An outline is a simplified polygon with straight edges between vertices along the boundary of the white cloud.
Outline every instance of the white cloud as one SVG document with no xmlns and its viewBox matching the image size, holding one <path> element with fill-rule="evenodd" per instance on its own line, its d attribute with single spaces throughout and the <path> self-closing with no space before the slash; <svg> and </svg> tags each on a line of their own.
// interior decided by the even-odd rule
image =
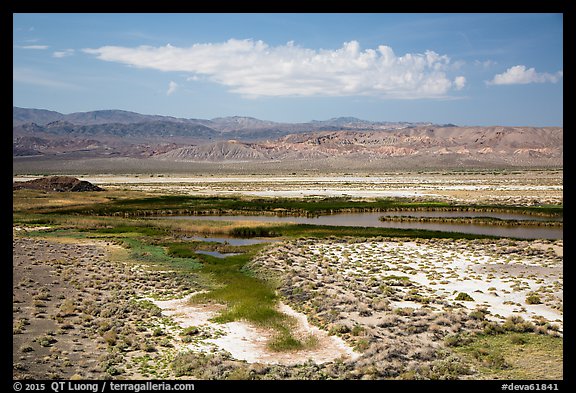
<svg viewBox="0 0 576 393">
<path fill-rule="evenodd" d="M 45 50 L 49 48 L 49 46 L 45 45 L 23 45 L 21 46 L 16 46 L 17 48 L 24 49 L 41 50 Z"/>
<path fill-rule="evenodd" d="M 375 49 L 361 50 L 358 41 L 345 42 L 341 48 L 335 50 L 302 48 L 293 42 L 273 47 L 261 41 L 231 39 L 222 43 L 197 44 L 186 48 L 175 47 L 169 44 L 163 47 L 141 46 L 132 48 L 115 46 L 109 46 L 82 50 L 104 61 L 116 62 L 139 68 L 145 68 L 168 72 L 187 72 L 191 74 L 189 81 L 200 77 L 229 87 L 231 91 L 250 97 L 267 96 L 337 96 L 368 95 L 395 98 L 443 98 L 452 90 L 462 88 L 465 78 L 459 77 L 453 81 L 446 75 L 454 65 L 448 56 L 438 54 L 433 51 L 397 56 L 390 47 L 382 45 Z"/>
<path fill-rule="evenodd" d="M 56 58 L 62 58 L 66 57 L 71 56 L 74 54 L 74 49 L 64 49 L 66 50 L 52 52 L 54 53 L 51 55 Z"/>
<path fill-rule="evenodd" d="M 178 87 L 178 84 L 172 81 L 170 81 L 169 84 L 168 91 L 167 89 L 166 95 L 170 96 L 170 95 L 174 93 Z"/>
<path fill-rule="evenodd" d="M 463 76 L 457 76 L 454 80 L 454 85 L 456 90 L 460 90 L 465 87 L 466 83 L 466 78 Z"/>
<path fill-rule="evenodd" d="M 533 68 L 528 69 L 523 65 L 517 65 L 507 69 L 506 72 L 495 75 L 493 79 L 486 84 L 495 85 L 527 84 L 534 83 L 557 83 L 563 76 L 563 71 L 559 71 L 555 74 L 545 73 L 539 73 Z"/>
</svg>

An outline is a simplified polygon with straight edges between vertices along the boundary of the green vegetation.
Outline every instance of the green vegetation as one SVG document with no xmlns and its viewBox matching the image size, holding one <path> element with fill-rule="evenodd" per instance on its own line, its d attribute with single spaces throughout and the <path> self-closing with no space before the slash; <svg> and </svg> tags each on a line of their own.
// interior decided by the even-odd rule
<svg viewBox="0 0 576 393">
<path fill-rule="evenodd" d="M 238 228 L 234 228 L 230 231 L 230 235 L 234 237 L 242 238 L 263 237 L 276 237 L 280 234 L 276 232 L 267 227 L 240 227 Z"/>
<path fill-rule="evenodd" d="M 142 263 L 146 263 L 152 265 L 161 266 L 165 268 L 178 269 L 185 271 L 195 270 L 199 268 L 200 264 L 196 261 L 190 258 L 186 258 L 172 257 L 167 254 L 164 248 L 156 245 L 148 244 L 143 240 L 135 238 L 125 238 L 121 240 L 123 244 L 130 252 L 130 259 Z"/>
<path fill-rule="evenodd" d="M 470 217 L 466 216 L 460 217 L 427 217 L 388 215 L 384 215 L 379 218 L 380 221 L 387 222 L 414 222 L 437 223 L 460 224 L 488 225 L 491 226 L 557 226 L 563 226 L 563 221 L 530 220 L 523 220 L 505 219 L 493 217 Z"/>
<path fill-rule="evenodd" d="M 114 199 L 92 204 L 85 204 L 78 206 L 55 206 L 32 212 L 41 213 L 49 212 L 51 213 L 132 217 L 137 216 L 168 215 L 200 215 L 257 214 L 294 215 L 314 216 L 342 212 L 361 212 L 434 210 L 453 211 L 487 211 L 510 212 L 550 216 L 561 216 L 563 212 L 562 206 L 549 205 L 539 206 L 522 206 L 466 205 L 452 204 L 444 202 L 426 202 L 387 198 L 376 199 L 375 201 L 362 201 L 341 197 L 324 198 L 320 199 L 264 198 L 212 197 L 173 195 L 124 199 Z"/>
<path fill-rule="evenodd" d="M 530 333 L 506 333 L 498 335 L 478 335 L 461 343 L 461 345 L 452 346 L 453 350 L 480 370 L 482 374 L 491 379 L 563 379 L 562 371 L 563 353 L 562 338 Z"/>
<path fill-rule="evenodd" d="M 250 275 L 248 271 L 244 269 L 244 265 L 249 262 L 257 248 L 253 247 L 248 253 L 220 259 L 205 255 L 198 255 L 203 263 L 202 272 L 210 275 L 217 282 L 217 287 L 209 292 L 196 295 L 190 301 L 202 303 L 208 302 L 225 303 L 228 307 L 215 318 L 215 322 L 224 323 L 234 321 L 247 320 L 259 326 L 273 329 L 277 333 L 273 340 L 268 344 L 269 348 L 277 351 L 298 349 L 304 347 L 303 343 L 293 337 L 290 332 L 293 323 L 292 319 L 276 310 L 277 296 L 271 286 L 264 281 Z"/>
<path fill-rule="evenodd" d="M 532 293 L 527 296 L 525 300 L 527 304 L 541 304 L 542 302 L 540 297 L 538 294 Z"/>
<path fill-rule="evenodd" d="M 369 227 L 360 227 L 332 226 L 304 224 L 285 224 L 287 225 L 274 226 L 273 230 L 281 236 L 291 238 L 297 238 L 301 237 L 316 238 L 355 237 L 393 237 L 416 238 L 425 238 L 423 239 L 436 238 L 470 239 L 497 238 L 493 236 L 461 233 L 457 232 L 432 231 L 428 230 Z"/>
<path fill-rule="evenodd" d="M 462 292 L 461 292 L 456 296 L 455 300 L 460 301 L 474 301 L 474 300 L 471 296 L 466 293 Z"/>
<path fill-rule="evenodd" d="M 192 241 L 188 241 L 184 242 L 171 242 L 163 244 L 167 251 L 167 254 L 172 257 L 189 258 L 196 258 L 197 256 L 196 251 L 200 250 L 205 251 L 217 251 L 223 253 L 243 253 L 253 249 L 257 250 L 261 247 L 257 245 L 251 246 L 252 245 L 242 246 L 232 246 L 232 245 L 214 242 Z"/>
<path fill-rule="evenodd" d="M 118 225 L 116 226 L 103 228 L 91 229 L 90 231 L 94 233 L 103 234 L 117 234 L 136 233 L 147 236 L 156 236 L 165 235 L 166 231 L 158 228 L 151 225 Z M 89 231 L 86 228 L 85 231 Z"/>
</svg>

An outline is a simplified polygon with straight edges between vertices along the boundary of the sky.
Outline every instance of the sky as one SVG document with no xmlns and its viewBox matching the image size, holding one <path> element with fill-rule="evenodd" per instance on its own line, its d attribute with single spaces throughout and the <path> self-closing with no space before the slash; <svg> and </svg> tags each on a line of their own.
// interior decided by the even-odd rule
<svg viewBox="0 0 576 393">
<path fill-rule="evenodd" d="M 445 14 L 335 13 L 291 14 L 121 13 L 62 13 L 14 13 L 13 18 L 13 104 L 18 107 L 44 109 L 67 113 L 112 109 L 185 118 L 209 119 L 228 116 L 246 116 L 278 122 L 303 122 L 349 116 L 372 121 L 398 121 L 487 126 L 563 126 L 563 15 L 530 13 L 508 14 Z"/>
</svg>

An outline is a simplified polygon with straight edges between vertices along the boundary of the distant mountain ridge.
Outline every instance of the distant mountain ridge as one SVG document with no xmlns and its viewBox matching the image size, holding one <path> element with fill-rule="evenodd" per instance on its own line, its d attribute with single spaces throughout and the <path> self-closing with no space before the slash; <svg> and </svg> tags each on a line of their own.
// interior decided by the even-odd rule
<svg viewBox="0 0 576 393">
<path fill-rule="evenodd" d="M 372 122 L 350 117 L 341 117 L 305 123 L 280 123 L 239 116 L 214 118 L 210 120 L 173 118 L 168 116 L 146 115 L 125 111 L 111 110 L 76 113 L 65 115 L 51 111 L 13 107 L 13 156 L 18 160 L 42 158 L 49 160 L 128 157 L 163 161 L 228 163 L 247 162 L 273 163 L 278 162 L 326 161 L 333 165 L 350 165 L 344 163 L 399 162 L 410 167 L 429 166 L 556 166 L 563 166 L 563 127 L 460 127 L 452 124 L 438 125 L 427 123 L 393 122 Z"/>
<path fill-rule="evenodd" d="M 315 120 L 304 123 L 286 123 L 262 120 L 250 117 L 238 116 L 220 117 L 209 120 L 205 119 L 184 118 L 156 115 L 147 115 L 121 110 L 101 110 L 86 112 L 79 112 L 66 115 L 58 112 L 40 109 L 13 107 L 13 127 L 29 123 L 34 123 L 41 126 L 57 121 L 64 121 L 79 126 L 106 124 L 132 124 L 156 121 L 170 123 L 203 125 L 219 132 L 229 132 L 247 130 L 274 129 L 286 131 L 286 133 L 301 129 L 318 130 L 331 130 L 336 128 L 341 129 L 394 129 L 419 126 L 432 125 L 432 123 L 386 122 L 373 122 L 350 117 L 342 117 L 321 121 Z"/>
<path fill-rule="evenodd" d="M 423 127 L 387 132 L 369 131 L 339 131 L 329 132 L 325 131 L 290 135 L 271 141 L 256 143 L 245 143 L 236 141 L 218 142 L 196 146 L 178 148 L 155 156 L 156 159 L 182 161 L 210 161 L 217 162 L 225 160 L 245 161 L 312 160 L 340 157 L 352 160 L 370 160 L 399 157 L 412 157 L 424 162 L 441 158 L 455 158 L 481 162 L 487 160 L 511 164 L 518 163 L 529 166 L 531 161 L 554 163 L 560 166 L 563 155 L 563 133 L 561 128 L 493 127 L 442 127 L 432 128 Z"/>
</svg>

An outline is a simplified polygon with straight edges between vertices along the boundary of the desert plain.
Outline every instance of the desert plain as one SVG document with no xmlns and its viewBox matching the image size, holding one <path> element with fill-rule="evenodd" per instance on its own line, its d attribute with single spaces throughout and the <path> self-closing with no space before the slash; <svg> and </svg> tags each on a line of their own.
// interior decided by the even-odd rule
<svg viewBox="0 0 576 393">
<path fill-rule="evenodd" d="M 260 215 L 342 214 L 352 211 L 383 211 L 388 204 L 397 210 L 465 209 L 524 213 L 535 217 L 562 216 L 563 169 L 395 171 L 362 174 L 290 172 L 224 175 L 218 173 L 194 174 L 73 174 L 77 178 L 102 187 L 105 191 L 76 193 L 26 189 L 13 191 L 13 379 L 524 379 L 563 379 L 563 239 L 476 236 L 460 232 L 406 231 L 385 228 L 333 227 L 258 221 L 249 217 Z M 33 180 L 41 175 L 14 175 L 14 182 Z M 241 220 L 210 219 L 215 214 L 246 217 Z"/>
</svg>

